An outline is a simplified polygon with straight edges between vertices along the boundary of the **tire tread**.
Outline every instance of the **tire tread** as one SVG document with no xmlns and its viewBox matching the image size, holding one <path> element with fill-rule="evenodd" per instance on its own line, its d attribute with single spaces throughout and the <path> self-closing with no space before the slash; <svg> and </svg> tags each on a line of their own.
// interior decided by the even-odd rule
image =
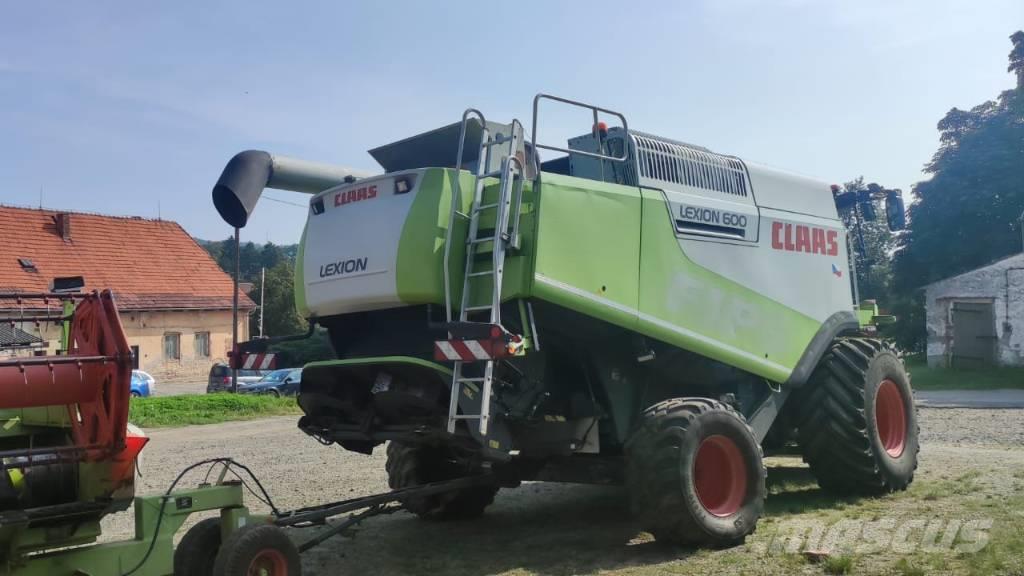
<svg viewBox="0 0 1024 576">
<path fill-rule="evenodd" d="M 884 353 L 891 354 L 891 350 L 881 340 L 851 337 L 837 340 L 823 358 L 800 394 L 797 410 L 798 441 L 803 453 L 803 458 L 823 488 L 843 494 L 874 494 L 903 490 L 912 481 L 913 475 L 904 480 L 887 477 L 880 468 L 873 452 L 865 406 L 865 386 L 866 374 L 875 358 Z M 916 452 L 914 458 L 916 469 Z"/>
</svg>

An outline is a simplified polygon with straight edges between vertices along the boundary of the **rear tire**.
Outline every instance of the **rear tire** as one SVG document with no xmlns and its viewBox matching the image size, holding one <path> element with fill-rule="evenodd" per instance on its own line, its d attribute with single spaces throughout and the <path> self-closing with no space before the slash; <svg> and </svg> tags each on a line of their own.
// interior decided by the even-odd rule
<svg viewBox="0 0 1024 576">
<path fill-rule="evenodd" d="M 301 563 L 299 553 L 296 547 L 282 529 L 269 524 L 253 524 L 241 528 L 233 533 L 224 543 L 216 558 L 213 573 L 219 576 L 247 576 L 253 574 L 262 574 L 268 576 L 301 576 Z"/>
<path fill-rule="evenodd" d="M 453 459 L 446 449 L 427 446 L 413 446 L 392 442 L 388 444 L 386 468 L 391 489 L 397 489 L 473 475 L 480 472 L 480 468 L 469 468 Z M 401 500 L 406 509 L 425 519 L 436 520 L 453 520 L 479 517 L 492 502 L 499 488 L 495 486 L 482 485 L 440 494 Z"/>
<path fill-rule="evenodd" d="M 753 531 L 764 507 L 766 471 L 763 464 L 761 448 L 743 417 L 731 407 L 713 400 L 701 398 L 677 398 L 663 401 L 645 410 L 639 427 L 626 444 L 626 485 L 630 496 L 632 509 L 644 529 L 652 533 L 657 541 L 669 543 L 706 545 L 718 547 L 740 544 Z"/>
<path fill-rule="evenodd" d="M 834 342 L 808 381 L 800 390 L 796 407 L 798 416 L 798 441 L 804 458 L 822 488 L 840 494 L 874 495 L 906 489 L 913 479 L 919 448 L 919 430 L 909 378 L 900 360 L 882 341 L 863 338 L 843 338 Z"/>
<path fill-rule="evenodd" d="M 215 560 L 221 545 L 221 521 L 219 517 L 201 520 L 186 532 L 174 552 L 173 560 L 174 576 L 212 576 Z"/>
</svg>

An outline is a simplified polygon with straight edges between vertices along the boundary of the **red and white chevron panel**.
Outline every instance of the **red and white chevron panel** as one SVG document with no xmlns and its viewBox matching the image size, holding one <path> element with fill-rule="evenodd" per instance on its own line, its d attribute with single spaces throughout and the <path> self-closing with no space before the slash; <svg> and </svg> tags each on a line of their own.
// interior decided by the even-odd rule
<svg viewBox="0 0 1024 576">
<path fill-rule="evenodd" d="M 275 365 L 276 355 L 272 353 L 258 353 L 254 354 L 245 354 L 243 358 L 243 363 L 241 369 L 269 370 L 274 368 Z"/>
<path fill-rule="evenodd" d="M 505 343 L 501 340 L 457 340 L 435 341 L 435 359 L 442 361 L 458 361 L 469 362 L 490 360 L 508 355 Z"/>
</svg>

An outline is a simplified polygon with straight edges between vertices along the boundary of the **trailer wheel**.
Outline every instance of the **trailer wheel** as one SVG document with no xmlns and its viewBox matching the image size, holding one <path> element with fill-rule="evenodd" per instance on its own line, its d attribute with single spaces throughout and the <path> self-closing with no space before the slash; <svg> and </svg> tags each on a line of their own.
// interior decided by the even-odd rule
<svg viewBox="0 0 1024 576">
<path fill-rule="evenodd" d="M 221 522 L 219 516 L 202 520 L 189 529 L 182 538 L 174 553 L 173 562 L 174 576 L 212 576 L 214 564 L 216 557 L 221 545 Z"/>
<path fill-rule="evenodd" d="M 392 442 L 388 445 L 386 467 L 389 485 L 393 490 L 427 483 L 454 479 L 481 472 L 479 468 L 469 469 L 457 462 L 446 449 L 427 446 L 415 446 Z M 498 490 L 497 486 L 484 485 L 467 488 L 446 493 L 402 500 L 403 507 L 423 518 L 433 520 L 455 520 L 479 517 L 492 502 Z"/>
<path fill-rule="evenodd" d="M 296 547 L 282 529 L 269 524 L 253 524 L 239 529 L 224 542 L 216 558 L 213 571 L 218 576 L 301 576 L 301 563 L 299 553 Z"/>
<path fill-rule="evenodd" d="M 677 398 L 663 401 L 643 411 L 639 427 L 625 445 L 626 481 L 632 509 L 644 529 L 652 533 L 656 540 L 667 543 L 724 546 L 739 544 L 753 531 L 764 507 L 766 473 L 760 447 L 746 421 L 731 407 L 713 400 L 701 398 Z"/>
<path fill-rule="evenodd" d="M 882 341 L 863 338 L 843 338 L 834 342 L 815 370 L 810 379 L 801 389 L 796 408 L 798 413 L 798 441 L 804 458 L 821 487 L 835 493 L 871 495 L 903 490 L 912 482 L 917 465 L 919 431 L 909 378 L 900 360 Z"/>
</svg>

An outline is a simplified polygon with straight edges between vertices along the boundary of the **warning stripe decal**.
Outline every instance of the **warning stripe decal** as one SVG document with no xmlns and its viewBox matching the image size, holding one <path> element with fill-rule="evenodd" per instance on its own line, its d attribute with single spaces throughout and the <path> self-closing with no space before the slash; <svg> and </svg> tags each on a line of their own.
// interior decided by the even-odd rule
<svg viewBox="0 0 1024 576">
<path fill-rule="evenodd" d="M 478 340 L 449 340 L 445 341 L 436 341 L 434 347 L 435 359 L 442 361 L 460 361 L 467 362 L 491 360 L 495 358 L 493 350 L 504 350 L 504 343 L 500 341 Z"/>
<path fill-rule="evenodd" d="M 275 360 L 275 354 L 271 353 L 259 353 L 255 354 L 245 354 L 242 369 L 268 370 L 273 368 Z"/>
</svg>

